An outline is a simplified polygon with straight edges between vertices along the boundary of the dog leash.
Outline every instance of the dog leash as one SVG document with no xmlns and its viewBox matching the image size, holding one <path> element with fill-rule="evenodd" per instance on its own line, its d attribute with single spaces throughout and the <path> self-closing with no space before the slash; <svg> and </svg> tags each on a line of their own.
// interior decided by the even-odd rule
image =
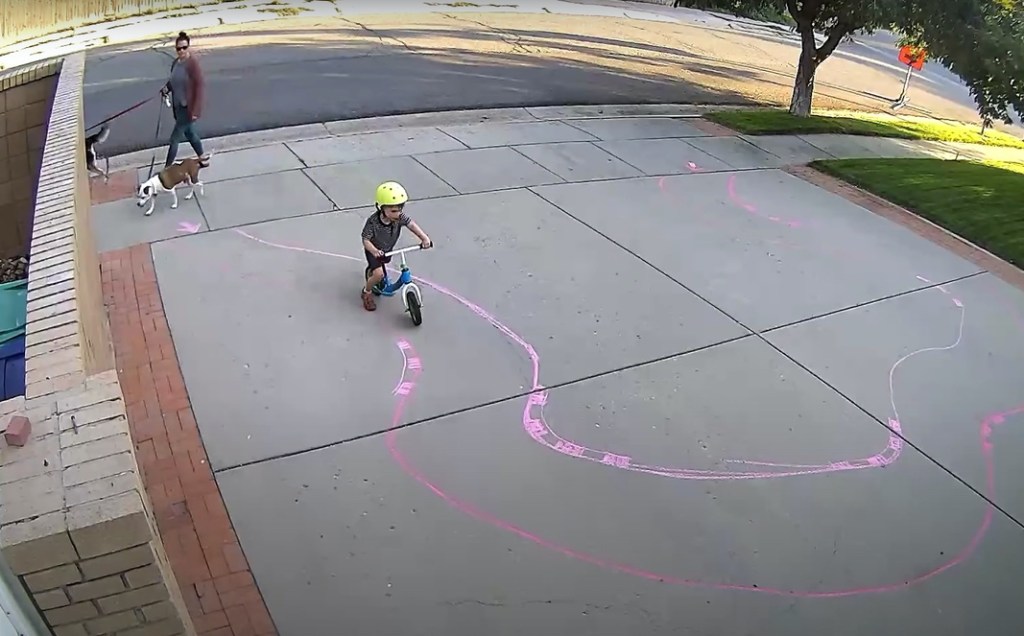
<svg viewBox="0 0 1024 636">
<path fill-rule="evenodd" d="M 155 139 L 156 143 L 160 141 L 160 131 L 162 119 L 163 108 L 158 108 L 158 115 L 156 127 Z M 155 161 L 158 147 L 155 147 L 151 161 L 151 163 L 147 180 L 152 178 L 155 165 Z"/>
<path fill-rule="evenodd" d="M 85 129 L 87 131 L 97 128 L 144 105 L 159 95 L 161 95 L 159 91 L 154 95 L 149 97 L 135 104 L 130 107 L 119 112 Z"/>
</svg>

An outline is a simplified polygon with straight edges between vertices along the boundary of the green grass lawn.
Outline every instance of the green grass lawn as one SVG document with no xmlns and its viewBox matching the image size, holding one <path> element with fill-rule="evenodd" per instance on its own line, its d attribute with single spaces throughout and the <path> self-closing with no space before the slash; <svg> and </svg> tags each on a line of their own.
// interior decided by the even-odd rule
<svg viewBox="0 0 1024 636">
<path fill-rule="evenodd" d="M 863 159 L 812 161 L 811 166 L 902 206 L 943 227 L 1019 267 L 1024 267 L 1024 163 L 975 162 L 917 158 L 911 159 Z"/>
<path fill-rule="evenodd" d="M 814 114 L 806 118 L 796 117 L 783 110 L 753 110 L 717 111 L 706 114 L 705 118 L 744 134 L 756 135 L 771 134 L 814 134 L 831 133 L 968 143 L 1017 148 L 1024 148 L 1024 141 L 1006 133 L 989 129 L 983 137 L 980 133 L 980 125 L 946 122 L 922 118 L 904 118 L 866 113 Z"/>
</svg>

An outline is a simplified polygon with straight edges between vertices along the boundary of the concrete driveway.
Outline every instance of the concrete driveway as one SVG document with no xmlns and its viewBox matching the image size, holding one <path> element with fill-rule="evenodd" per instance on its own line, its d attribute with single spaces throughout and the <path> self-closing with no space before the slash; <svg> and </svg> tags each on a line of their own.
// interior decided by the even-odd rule
<svg viewBox="0 0 1024 636">
<path fill-rule="evenodd" d="M 629 118 L 439 126 L 301 141 L 219 154 L 202 197 L 141 221 L 131 200 L 96 206 L 97 237 L 112 227 L 141 228 L 123 244 L 153 241 L 156 275 L 196 419 L 234 526 L 279 631 L 284 636 L 351 634 L 758 634 L 1010 634 L 1024 618 L 1015 581 L 1024 564 L 1024 467 L 1014 460 L 1024 446 L 1024 293 L 907 229 L 780 169 L 777 160 L 680 119 Z M 415 328 L 394 297 L 369 314 L 357 302 L 363 267 L 358 238 L 374 183 L 387 177 L 405 181 L 415 198 L 408 210 L 438 245 L 409 259 L 424 292 L 424 324 Z"/>
</svg>

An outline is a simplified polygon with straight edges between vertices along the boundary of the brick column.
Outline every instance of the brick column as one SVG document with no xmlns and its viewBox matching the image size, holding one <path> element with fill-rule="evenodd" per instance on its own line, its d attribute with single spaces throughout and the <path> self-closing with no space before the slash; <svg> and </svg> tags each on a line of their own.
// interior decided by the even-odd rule
<svg viewBox="0 0 1024 636">
<path fill-rule="evenodd" d="M 82 86 L 84 53 L 65 58 L 60 71 L 41 164 L 32 237 L 26 336 L 26 396 L 0 404 L 0 422 L 15 414 L 27 416 L 32 425 L 28 444 L 0 448 L 0 552 L 34 599 L 55 636 L 192 636 L 196 633 L 158 534 L 152 508 L 142 483 L 111 348 L 109 330 L 100 294 L 98 261 L 90 240 L 88 187 L 83 154 Z"/>
</svg>

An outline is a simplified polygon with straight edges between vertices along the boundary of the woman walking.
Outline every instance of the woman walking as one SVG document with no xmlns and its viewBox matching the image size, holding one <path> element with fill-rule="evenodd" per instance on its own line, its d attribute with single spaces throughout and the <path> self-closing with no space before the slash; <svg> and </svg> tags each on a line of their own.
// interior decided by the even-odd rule
<svg viewBox="0 0 1024 636">
<path fill-rule="evenodd" d="M 191 38 L 183 31 L 178 34 L 175 44 L 177 56 L 171 67 L 170 77 L 161 92 L 165 98 L 169 95 L 175 123 L 171 136 L 165 163 L 165 167 L 171 165 L 175 160 L 179 144 L 183 141 L 188 141 L 198 157 L 205 161 L 210 157 L 203 152 L 202 141 L 196 132 L 194 124 L 201 116 L 203 97 L 204 81 L 199 63 L 189 50 Z"/>
</svg>

